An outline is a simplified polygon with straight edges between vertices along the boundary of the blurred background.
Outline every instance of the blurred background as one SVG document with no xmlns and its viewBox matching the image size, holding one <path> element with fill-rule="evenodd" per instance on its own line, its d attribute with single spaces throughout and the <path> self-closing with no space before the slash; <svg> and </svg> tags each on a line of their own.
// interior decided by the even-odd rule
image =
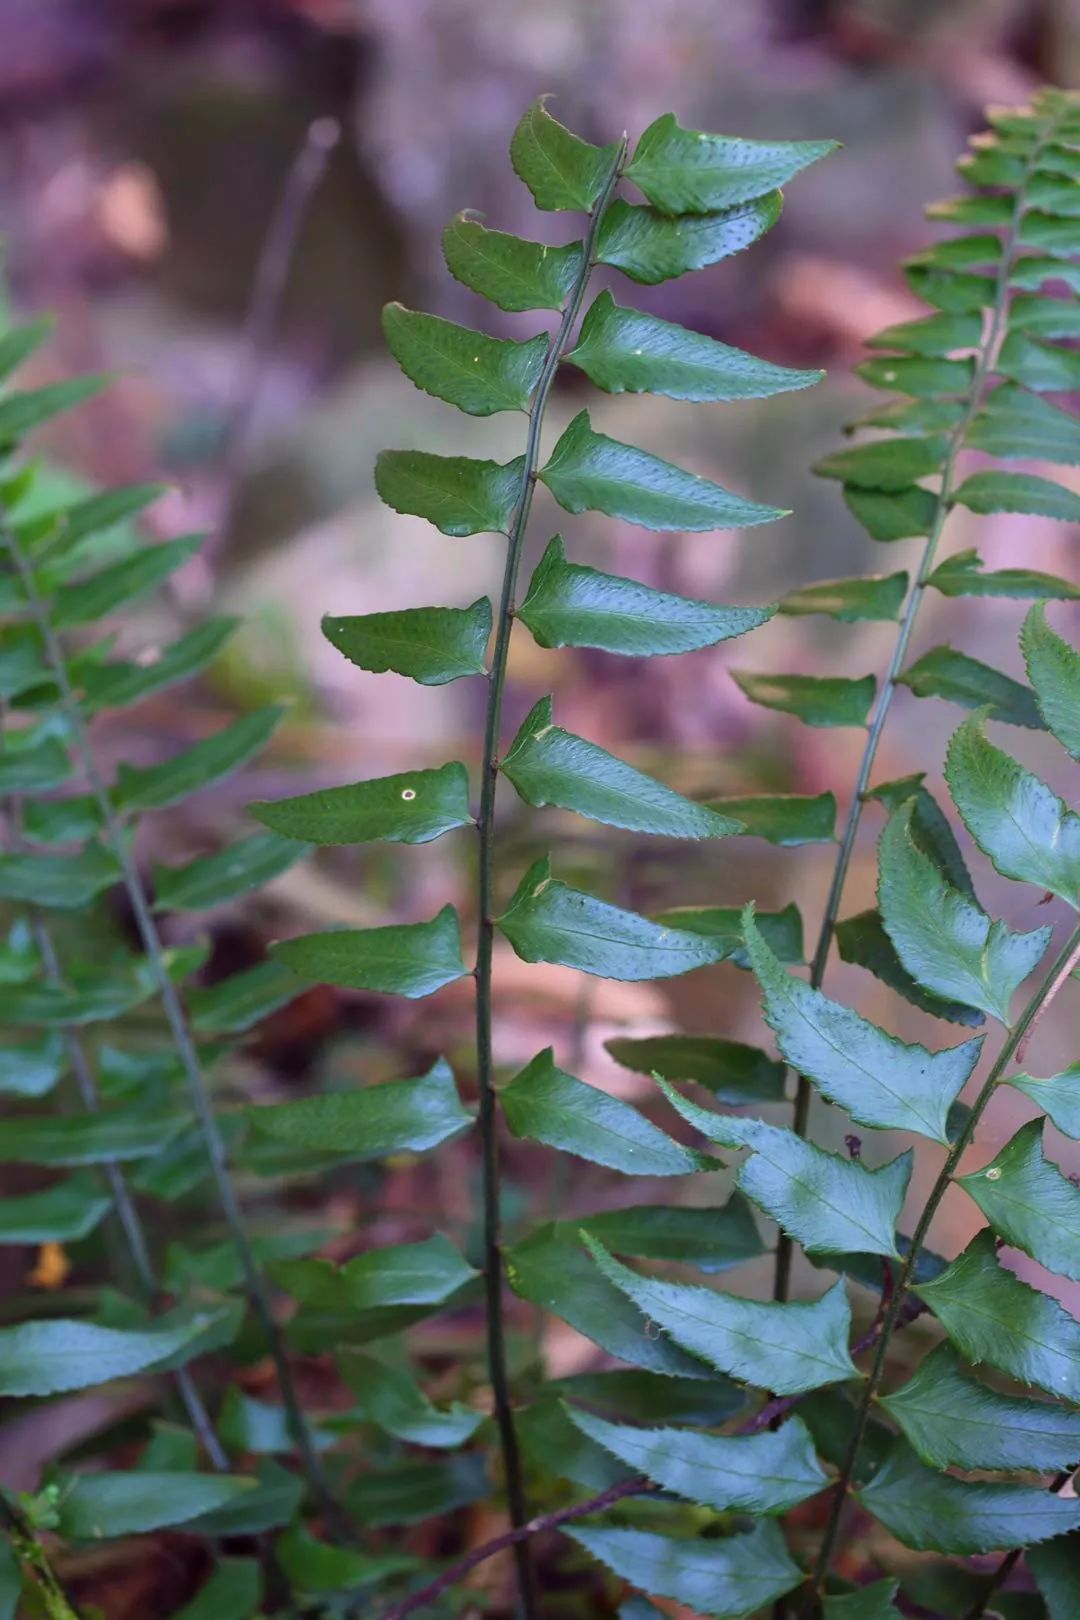
<svg viewBox="0 0 1080 1620">
<path fill-rule="evenodd" d="M 143 827 L 144 863 L 212 850 L 244 824 L 244 802 L 459 757 L 476 761 L 483 695 L 479 681 L 431 689 L 353 669 L 320 637 L 320 616 L 435 603 L 462 605 L 497 588 L 501 542 L 451 539 L 379 506 L 371 479 L 377 449 L 404 446 L 506 459 L 520 452 L 520 419 L 471 420 L 419 393 L 397 373 L 380 340 L 379 307 L 391 298 L 511 336 L 535 332 L 537 318 L 505 316 L 452 281 L 440 262 L 439 231 L 460 208 L 478 208 L 493 226 L 556 241 L 572 224 L 534 211 L 506 156 L 511 130 L 530 99 L 551 91 L 553 114 L 585 137 L 603 142 L 672 108 L 687 126 L 762 137 L 837 137 L 845 148 L 793 184 L 780 225 L 752 252 L 636 297 L 641 305 L 783 364 L 829 368 L 815 392 L 709 408 L 563 387 L 551 411 L 550 438 L 586 403 L 596 426 L 795 514 L 779 525 L 742 534 L 660 537 L 601 518 L 561 519 L 571 558 L 697 597 L 761 604 L 809 580 L 912 565 L 912 542 L 873 551 L 832 485 L 807 472 L 874 397 L 849 373 L 866 335 L 920 312 L 897 267 L 930 237 L 921 206 L 958 188 L 952 165 L 989 101 L 1020 101 L 1043 81 L 1075 85 L 1080 64 L 1078 0 L 442 0 L 0 0 L 0 217 L 8 294 L 18 315 L 54 310 L 58 330 L 27 382 L 105 368 L 116 385 L 38 441 L 59 484 L 165 481 L 171 490 L 150 515 L 155 533 L 209 532 L 204 552 L 120 634 L 134 651 L 211 608 L 242 613 L 247 626 L 226 659 L 198 689 L 178 688 L 99 733 L 107 757 L 146 762 L 180 747 L 249 705 L 285 696 L 292 711 L 269 756 L 243 778 Z M 745 702 L 728 667 L 855 675 L 883 669 L 896 629 L 787 618 L 726 647 L 646 664 L 589 652 L 542 652 L 522 633 L 513 639 L 506 735 L 540 693 L 555 691 L 559 721 L 695 794 L 834 790 L 845 808 L 863 733 L 811 730 Z M 754 840 L 701 848 L 645 842 L 550 812 L 525 815 L 502 793 L 506 891 L 539 846 L 555 844 L 559 874 L 644 911 L 688 903 L 799 903 L 813 942 L 834 850 L 775 850 Z M 565 1067 L 640 1101 L 651 1089 L 605 1056 L 605 1039 L 681 1027 L 762 1040 L 748 980 L 730 966 L 661 987 L 586 983 L 564 970 L 525 967 L 507 954 L 498 958 L 498 1060 L 511 1069 L 550 1043 Z M 469 1086 L 468 981 L 418 1005 L 312 992 L 273 1018 L 244 1082 L 263 1098 L 407 1075 L 444 1050 Z M 462 895 L 468 848 L 460 836 L 423 849 L 332 850 L 294 869 L 254 903 L 197 920 L 213 937 L 212 975 L 260 958 L 268 938 L 338 922 L 417 921 Z M 385 1176 L 343 1176 L 330 1212 L 374 1243 L 472 1226 L 464 1146 Z M 1016 672 L 1019 604 L 929 598 L 913 651 L 945 640 Z M 595 1168 L 560 1184 L 543 1149 L 510 1148 L 511 1209 L 563 1213 L 627 1199 L 625 1184 Z M 989 566 L 1017 560 L 1067 574 L 1066 537 L 1053 523 L 955 515 L 947 550 L 978 544 Z M 959 711 L 900 694 L 878 763 L 879 780 L 936 764 Z M 866 975 L 835 963 L 828 985 L 901 1034 L 928 1036 L 935 1026 Z M 1074 1057 L 1062 1017 L 1040 1029 L 1028 1067 L 1045 1075 Z M 868 816 L 844 911 L 872 904 L 874 816 Z M 984 903 L 1016 923 L 1029 896 L 976 864 Z M 553 1371 L 585 1366 L 589 1347 L 553 1321 L 546 1353 Z M 1021 1097 L 997 1102 L 979 1149 L 999 1146 L 1025 1115 Z M 957 1193 L 940 1244 L 961 1243 L 980 1222 Z M 1061 770 L 1039 737 L 1007 740 L 1053 781 Z M 525 573 L 558 522 L 538 501 Z M 931 1149 L 912 1194 L 937 1168 Z"/>
</svg>

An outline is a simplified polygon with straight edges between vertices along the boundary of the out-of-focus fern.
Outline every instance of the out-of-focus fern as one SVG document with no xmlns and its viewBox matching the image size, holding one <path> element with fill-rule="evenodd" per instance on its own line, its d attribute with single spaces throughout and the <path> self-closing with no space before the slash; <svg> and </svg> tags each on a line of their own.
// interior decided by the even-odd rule
<svg viewBox="0 0 1080 1620">
<path fill-rule="evenodd" d="M 234 1190 L 226 1145 L 239 1118 L 217 1119 L 206 1073 L 235 1037 L 296 994 L 296 980 L 270 963 L 207 989 L 183 990 L 205 961 L 204 947 L 165 948 L 155 912 L 220 904 L 288 868 L 304 849 L 259 831 L 224 853 L 158 872 L 154 907 L 139 869 L 134 843 L 141 816 L 178 803 L 239 767 L 266 743 L 281 717 L 277 708 L 250 714 L 158 765 L 118 767 L 111 781 L 96 757 L 90 729 L 97 714 L 137 704 L 208 667 L 235 626 L 228 618 L 204 623 L 146 659 L 119 659 L 100 624 L 163 583 L 198 548 L 198 536 L 148 545 L 132 521 L 160 492 L 150 485 L 111 491 L 56 505 L 38 491 L 36 466 L 20 457 L 23 433 L 98 390 L 93 378 L 31 390 L 10 386 L 0 398 L 3 481 L 0 487 L 0 695 L 5 706 L 0 781 L 5 816 L 0 897 L 21 915 L 2 950 L 0 1090 L 20 1106 L 3 1128 L 3 1159 L 65 1172 L 43 1191 L 0 1201 L 0 1242 L 75 1245 L 90 1239 L 111 1210 L 119 1223 L 133 1296 L 93 1319 L 50 1317 L 0 1329 L 0 1387 L 6 1395 L 43 1397 L 147 1370 L 171 1373 L 195 1435 L 184 1466 L 160 1489 L 145 1480 L 142 1505 L 99 1480 L 93 1510 L 94 1534 L 109 1535 L 196 1519 L 257 1491 L 256 1481 L 237 1476 L 199 1388 L 197 1360 L 233 1342 L 246 1315 L 241 1284 L 274 1359 L 287 1425 L 324 1512 L 335 1510 L 271 1307 L 270 1292 Z M 164 1274 L 139 1204 L 189 1194 L 202 1185 L 219 1204 L 236 1259 L 223 1286 L 202 1287 Z M 119 885 L 126 892 L 141 949 L 64 955 L 62 923 Z M 163 1014 L 171 1049 L 130 1051 L 122 1019 L 153 1002 Z M 31 354 L 48 329 L 38 322 L 0 338 L 3 372 L 9 373 Z M 77 1538 L 88 1487 L 79 1483 L 61 1501 L 49 1527 Z M 247 1516 L 256 1529 L 292 1517 L 283 1500 Z M 217 1474 L 197 1473 L 196 1443 Z M 68 1097 L 67 1112 L 53 1110 L 54 1097 Z"/>
</svg>

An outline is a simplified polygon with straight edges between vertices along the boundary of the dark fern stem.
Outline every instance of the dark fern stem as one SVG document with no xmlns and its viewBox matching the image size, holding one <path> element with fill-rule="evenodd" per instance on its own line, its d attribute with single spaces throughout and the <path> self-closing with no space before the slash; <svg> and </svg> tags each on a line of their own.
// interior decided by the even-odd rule
<svg viewBox="0 0 1080 1620">
<path fill-rule="evenodd" d="M 532 400 L 520 486 L 510 531 L 490 669 L 481 771 L 481 794 L 477 826 L 479 841 L 477 896 L 478 938 L 476 964 L 476 1041 L 483 1176 L 483 1206 L 488 1365 L 502 1452 L 512 1527 L 524 1526 L 528 1513 L 512 1404 L 505 1338 L 498 1111 L 492 1049 L 492 965 L 495 901 L 495 804 L 498 780 L 502 710 L 517 581 L 539 465 L 544 416 L 561 358 L 575 326 L 593 267 L 597 234 L 616 185 L 626 149 L 625 137 L 589 221 L 581 267 L 548 350 Z M 537 1613 L 527 1540 L 513 1542 L 522 1606 L 527 1620 Z"/>
</svg>

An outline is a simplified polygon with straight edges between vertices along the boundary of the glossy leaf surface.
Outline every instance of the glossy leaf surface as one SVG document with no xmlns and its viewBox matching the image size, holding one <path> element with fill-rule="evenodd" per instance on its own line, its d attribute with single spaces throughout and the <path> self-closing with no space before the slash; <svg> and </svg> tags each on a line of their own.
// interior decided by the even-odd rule
<svg viewBox="0 0 1080 1620">
<path fill-rule="evenodd" d="M 414 450 L 383 451 L 376 460 L 375 480 L 377 492 L 385 504 L 398 513 L 424 518 L 445 534 L 454 537 L 465 537 L 480 533 L 507 533 L 515 506 L 521 493 L 523 457 L 504 464 L 461 457 L 447 457 Z"/>
<path fill-rule="evenodd" d="M 606 211 L 600 227 L 597 248 L 598 262 L 621 269 L 629 278 L 643 285 L 654 285 L 713 264 L 750 246 L 775 225 L 783 206 L 779 192 L 771 192 L 759 198 L 717 213 L 671 217 L 651 207 L 636 207 L 617 197 Z"/>
<path fill-rule="evenodd" d="M 911 1154 L 904 1155 L 874 1171 L 859 1162 L 822 1150 L 793 1133 L 758 1120 L 707 1110 L 685 1099 L 664 1081 L 665 1094 L 679 1113 L 709 1139 L 729 1148 L 749 1147 L 751 1153 L 739 1170 L 737 1184 L 740 1190 L 802 1245 L 808 1253 L 845 1253 L 851 1251 L 896 1256 L 896 1229 L 911 1173 Z"/>
<path fill-rule="evenodd" d="M 564 358 L 586 374 L 596 386 L 609 393 L 649 393 L 687 401 L 727 401 L 746 398 L 761 398 L 811 386 L 825 375 L 819 371 L 799 371 L 774 364 L 658 317 L 620 305 L 606 291 L 599 294 L 584 318 L 576 345 Z"/>
<path fill-rule="evenodd" d="M 673 215 L 706 213 L 755 198 L 783 185 L 807 167 L 837 148 L 835 141 L 755 141 L 705 133 L 682 128 L 673 114 L 667 112 L 659 117 L 642 133 L 625 172 L 655 207 Z"/>
<path fill-rule="evenodd" d="M 785 971 L 763 938 L 751 913 L 743 924 L 752 965 L 763 990 L 765 1019 L 776 1035 L 779 1049 L 797 1072 L 807 1074 L 830 1101 L 846 1108 L 855 1122 L 875 1128 L 909 1130 L 944 1144 L 949 1110 L 970 1077 L 981 1051 L 980 1039 L 935 1053 L 922 1046 L 900 1041 L 850 1009 Z"/>
<path fill-rule="evenodd" d="M 701 1287 L 670 1283 L 637 1273 L 613 1258 L 598 1242 L 585 1238 L 601 1272 L 680 1347 L 722 1372 L 778 1394 L 794 1394 L 848 1379 L 854 1373 L 847 1347 L 851 1312 L 842 1282 L 815 1302 L 763 1303 Z"/>
<path fill-rule="evenodd" d="M 915 1550 L 969 1555 L 1024 1546 L 1080 1527 L 1080 1501 L 1064 1501 L 1035 1486 L 964 1481 L 926 1467 L 904 1443 L 898 1443 L 883 1466 L 859 1494 L 860 1502 L 906 1546 Z"/>
<path fill-rule="evenodd" d="M 1080 496 L 1056 482 L 1029 474 L 994 471 L 985 471 L 970 475 L 956 492 L 953 501 L 978 514 L 1015 513 L 1048 517 L 1071 523 L 1080 522 Z"/>
<path fill-rule="evenodd" d="M 485 417 L 506 410 L 526 411 L 547 355 L 547 338 L 542 335 L 525 342 L 497 339 L 438 317 L 413 311 L 393 302 L 384 308 L 382 322 L 388 346 L 407 377 L 422 390 L 474 416 Z"/>
<path fill-rule="evenodd" d="M 56 1318 L 0 1329 L 0 1393 L 10 1396 L 43 1396 L 101 1385 L 115 1378 L 128 1377 L 184 1355 L 185 1350 L 197 1344 L 214 1320 L 209 1310 L 177 1326 L 132 1330 L 106 1327 L 91 1323 Z"/>
<path fill-rule="evenodd" d="M 258 819 L 288 839 L 303 839 L 315 845 L 345 845 L 381 840 L 411 845 L 428 843 L 447 832 L 472 823 L 467 772 L 464 765 L 454 761 L 436 769 L 414 771 L 333 788 L 323 789 L 289 799 L 257 802 L 248 808 Z"/>
<path fill-rule="evenodd" d="M 859 679 L 789 675 L 772 675 L 732 670 L 732 676 L 746 697 L 753 703 L 796 716 L 806 724 L 821 728 L 864 725 L 876 688 L 875 676 L 869 676 Z"/>
<path fill-rule="evenodd" d="M 1003 1394 L 961 1373 L 959 1360 L 949 1344 L 940 1344 L 925 1357 L 909 1381 L 882 1399 L 882 1404 L 899 1425 L 910 1444 L 926 1464 L 938 1469 L 959 1468 L 970 1470 L 1055 1470 L 1067 1468 L 1080 1451 L 1080 1413 L 1046 1402 Z"/>
<path fill-rule="evenodd" d="M 273 945 L 273 957 L 298 975 L 313 981 L 415 999 L 427 996 L 464 975 L 467 970 L 462 958 L 459 922 L 455 909 L 448 905 L 429 922 L 359 930 L 345 929 L 303 936 Z"/>
<path fill-rule="evenodd" d="M 183 1119 L 133 1113 L 127 1110 L 116 1109 L 62 1117 L 48 1116 L 19 1118 L 6 1121 L 0 1137 L 0 1162 L 33 1164 L 54 1167 L 87 1165 L 144 1158 L 157 1152 L 182 1125 Z"/>
<path fill-rule="evenodd" d="M 1031 609 L 1024 623 L 1021 640 L 1026 665 L 1041 715 L 1045 723 L 1074 759 L 1080 759 L 1080 653 L 1050 627 L 1043 607 L 1037 606 Z"/>
<path fill-rule="evenodd" d="M 1002 875 L 1046 889 L 1076 907 L 1080 906 L 1080 819 L 1038 778 L 987 739 L 981 719 L 975 715 L 955 733 L 949 745 L 946 775 L 952 796 L 970 834 Z"/>
<path fill-rule="evenodd" d="M 251 1489 L 254 1481 L 238 1477 L 182 1472 L 151 1473 L 140 1471 L 93 1473 L 78 1477 L 63 1494 L 59 1513 L 61 1534 L 72 1539 L 89 1541 L 149 1532 L 169 1526 L 182 1525 L 203 1514 L 217 1510 Z"/>
<path fill-rule="evenodd" d="M 1002 459 L 1030 459 L 1066 465 L 1080 464 L 1080 424 L 1074 416 L 1016 384 L 1007 384 L 994 390 L 968 430 L 965 441 L 970 448 L 978 449 Z M 1038 299 L 1039 307 L 1057 307 L 1057 301 Z"/>
<path fill-rule="evenodd" d="M 500 1102 L 512 1135 L 546 1144 L 574 1156 L 631 1175 L 680 1175 L 717 1167 L 714 1161 L 677 1143 L 629 1103 L 581 1081 L 554 1066 L 552 1048 L 545 1049 L 500 1092 Z"/>
<path fill-rule="evenodd" d="M 1043 729 L 1033 691 L 1002 672 L 948 646 L 939 646 L 925 653 L 900 676 L 899 680 L 919 697 L 939 697 L 969 709 L 988 708 L 989 718 L 1031 729 Z"/>
<path fill-rule="evenodd" d="M 743 938 L 741 907 L 684 906 L 671 908 L 657 915 L 656 922 L 703 935 L 723 947 L 725 960 L 745 970 L 749 965 Z M 760 923 L 773 948 L 783 961 L 800 962 L 804 959 L 802 918 L 796 906 L 790 905 L 780 912 L 761 914 Z"/>
<path fill-rule="evenodd" d="M 908 538 L 928 535 L 934 523 L 938 507 L 938 498 L 929 491 L 917 486 L 890 492 L 850 485 L 844 489 L 844 503 L 876 542 L 890 543 Z"/>
<path fill-rule="evenodd" d="M 90 1182 L 72 1177 L 42 1191 L 0 1199 L 0 1244 L 13 1245 L 76 1242 L 86 1237 L 98 1227 L 110 1208 L 110 1200 Z"/>
<path fill-rule="evenodd" d="M 528 187 L 538 208 L 545 210 L 573 210 L 587 213 L 597 201 L 619 153 L 618 144 L 601 147 L 594 146 L 573 134 L 546 111 L 546 97 L 541 97 L 530 106 L 516 127 L 511 141 L 510 156 L 515 171 Z"/>
<path fill-rule="evenodd" d="M 737 1106 L 744 1103 L 780 1101 L 784 1095 L 785 1066 L 768 1057 L 757 1048 L 723 1038 L 681 1034 L 639 1038 L 619 1037 L 606 1042 L 607 1049 L 616 1062 L 638 1073 L 649 1074 L 658 1073 L 668 1080 L 692 1080 L 705 1087 L 720 1101 Z"/>
<path fill-rule="evenodd" d="M 578 1429 L 639 1473 L 669 1491 L 720 1512 L 735 1510 L 758 1514 L 781 1514 L 823 1489 L 828 1479 L 818 1463 L 810 1433 L 797 1416 L 789 1419 L 777 1431 L 738 1437 L 722 1437 L 673 1428 L 649 1429 L 613 1423 L 571 1407 L 569 1416 Z"/>
<path fill-rule="evenodd" d="M 1024 1283 L 997 1260 L 993 1233 L 986 1227 L 938 1278 L 921 1283 L 915 1290 L 937 1317 L 964 1359 L 976 1365 L 983 1361 L 1023 1383 L 1034 1385 L 1054 1396 L 1080 1405 L 1080 1325 L 1058 1301 Z"/>
<path fill-rule="evenodd" d="M 438 686 L 469 675 L 483 674 L 492 621 L 491 604 L 484 596 L 465 609 L 433 607 L 341 617 L 323 617 L 323 634 L 345 657 L 362 669 L 378 673 L 390 671 L 408 677 L 423 685 Z"/>
<path fill-rule="evenodd" d="M 455 1402 L 442 1410 L 428 1400 L 406 1367 L 389 1365 L 354 1350 L 346 1350 L 337 1357 L 339 1371 L 357 1399 L 359 1414 L 391 1435 L 408 1443 L 436 1448 L 454 1448 L 467 1442 L 486 1419 L 482 1412 Z"/>
<path fill-rule="evenodd" d="M 814 471 L 820 476 L 839 479 L 846 484 L 877 491 L 902 492 L 921 478 L 939 471 L 945 447 L 943 438 L 932 436 L 917 438 L 897 438 L 864 444 L 830 455 L 816 465 Z"/>
<path fill-rule="evenodd" d="M 273 1275 L 286 1291 L 306 1305 L 359 1312 L 380 1307 L 444 1303 L 476 1274 L 446 1237 L 438 1235 L 423 1241 L 367 1251 L 340 1266 L 324 1259 L 281 1260 L 272 1264 Z"/>
<path fill-rule="evenodd" d="M 551 805 L 576 812 L 595 821 L 640 832 L 675 838 L 725 837 L 741 829 L 739 823 L 677 793 L 594 744 L 553 724 L 552 698 L 541 698 L 526 718 L 499 767 L 525 802 L 536 807 Z"/>
<path fill-rule="evenodd" d="M 516 613 L 542 647 L 554 648 L 569 646 L 594 647 L 612 653 L 641 657 L 679 653 L 713 645 L 756 628 L 770 619 L 773 610 L 724 606 L 658 591 L 636 581 L 567 562 L 561 537 L 552 538 L 531 580 L 526 599 Z"/>
<path fill-rule="evenodd" d="M 720 1620 L 739 1620 L 768 1605 L 801 1582 L 802 1573 L 788 1552 L 780 1529 L 766 1520 L 745 1533 L 714 1540 L 671 1539 L 648 1530 L 612 1527 L 569 1530 L 570 1538 L 634 1586 L 661 1597 L 672 1598 Z"/>
<path fill-rule="evenodd" d="M 652 1259 L 688 1262 L 707 1273 L 721 1272 L 766 1252 L 751 1209 L 740 1193 L 734 1192 L 722 1207 L 692 1207 L 652 1204 L 625 1207 L 579 1217 L 571 1216 L 556 1224 L 556 1231 L 568 1242 L 578 1241 L 579 1231 L 587 1231 L 615 1253 Z"/>
<path fill-rule="evenodd" d="M 1048 574 L 1025 568 L 1011 568 L 986 572 L 976 551 L 970 550 L 955 554 L 937 567 L 930 576 L 928 583 L 945 596 L 1001 597 L 1025 599 L 1073 599 L 1080 596 L 1080 588 L 1068 581 Z"/>
<path fill-rule="evenodd" d="M 932 993 L 979 1008 L 1006 1025 L 1013 993 L 1039 963 L 1049 943 L 1051 930 L 1044 928 L 1025 933 L 1012 932 L 1002 921 L 993 921 L 973 899 L 954 888 L 911 836 L 912 807 L 904 806 L 890 818 L 879 843 L 879 898 L 884 925 L 906 969 Z"/>
<path fill-rule="evenodd" d="M 112 854 L 98 844 L 90 844 L 75 854 L 21 854 L 0 855 L 0 898 L 51 909 L 76 910 L 85 906 L 97 895 L 118 881 L 119 867 Z"/>
<path fill-rule="evenodd" d="M 864 968 L 913 1005 L 936 1017 L 970 1027 L 978 1027 L 986 1017 L 981 1010 L 933 995 L 922 987 L 903 965 L 885 928 L 879 910 L 872 908 L 838 921 L 835 931 L 837 947 L 842 960 Z"/>
<path fill-rule="evenodd" d="M 440 1058 L 425 1076 L 251 1109 L 250 1118 L 257 1129 L 295 1147 L 347 1154 L 351 1157 L 374 1158 L 404 1152 L 423 1152 L 459 1135 L 473 1124 L 472 1116 L 463 1109 L 450 1067 Z"/>
<path fill-rule="evenodd" d="M 1001 1238 L 1010 1245 L 1026 1252 L 1049 1270 L 1080 1281 L 1080 1189 L 1045 1157 L 1043 1149 L 1044 1119 L 1036 1119 L 1023 1126 L 987 1166 L 958 1178 Z"/>
<path fill-rule="evenodd" d="M 637 914 L 615 907 L 551 878 L 549 861 L 545 856 L 529 868 L 497 926 L 523 960 L 558 963 L 601 977 L 629 981 L 671 977 L 722 960 L 725 953 L 714 941 L 688 931 L 665 927 Z"/>
<path fill-rule="evenodd" d="M 888 575 L 823 581 L 797 588 L 782 597 L 777 612 L 791 616 L 823 614 L 847 623 L 866 620 L 893 620 L 897 618 L 907 592 L 908 576 L 903 571 Z"/>
<path fill-rule="evenodd" d="M 490 229 L 462 212 L 444 231 L 441 243 L 450 273 L 461 283 L 510 313 L 539 309 L 559 310 L 569 295 L 581 271 L 583 251 L 582 244 L 575 242 L 556 248 Z"/>
<path fill-rule="evenodd" d="M 573 514 L 596 510 L 652 530 L 697 532 L 758 525 L 786 515 L 783 511 L 755 503 L 635 447 L 593 431 L 587 411 L 582 411 L 570 422 L 539 475 L 562 507 Z"/>
<path fill-rule="evenodd" d="M 897 349 L 906 353 L 935 356 L 947 355 L 958 349 L 977 348 L 982 335 L 982 322 L 975 313 L 940 313 L 887 327 L 867 340 L 867 347 L 875 349 Z"/>
<path fill-rule="evenodd" d="M 1009 1077 L 1007 1083 L 1021 1091 L 1033 1101 L 1063 1133 L 1075 1139 L 1080 1139 L 1080 1061 L 1055 1076 L 1043 1079 L 1024 1074 Z"/>
<path fill-rule="evenodd" d="M 796 847 L 813 843 L 831 842 L 835 836 L 836 800 L 831 791 L 816 795 L 768 794 L 726 798 L 710 801 L 713 807 L 743 824 L 741 835 L 759 837 L 780 847 Z"/>
<path fill-rule="evenodd" d="M 539 1228 L 506 1252 L 506 1272 L 509 1285 L 521 1298 L 556 1315 L 613 1356 L 651 1374 L 706 1381 L 708 1375 L 700 1360 L 684 1353 L 677 1344 L 652 1330 L 650 1323 L 630 1298 L 599 1272 L 577 1237 L 570 1243 L 551 1225 Z"/>
</svg>

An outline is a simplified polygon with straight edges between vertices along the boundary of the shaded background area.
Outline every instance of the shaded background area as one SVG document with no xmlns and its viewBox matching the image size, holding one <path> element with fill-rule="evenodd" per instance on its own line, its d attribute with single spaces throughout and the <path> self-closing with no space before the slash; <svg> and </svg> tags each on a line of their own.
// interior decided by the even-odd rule
<svg viewBox="0 0 1080 1620">
<path fill-rule="evenodd" d="M 832 486 L 807 472 L 873 396 L 849 374 L 866 335 L 920 311 L 896 265 L 928 239 L 922 204 L 957 189 L 952 164 L 988 102 L 1021 100 L 1042 81 L 1077 82 L 1080 18 L 1073 0 L 416 0 L 0 0 L 0 213 L 9 297 L 18 314 L 55 310 L 58 333 L 28 383 L 87 369 L 115 371 L 116 386 L 39 442 L 60 481 L 169 483 L 150 521 L 161 536 L 205 529 L 212 537 L 163 598 L 121 629 L 123 649 L 136 651 L 212 608 L 245 615 L 241 638 L 200 689 L 167 694 L 99 734 L 108 757 L 148 762 L 213 729 L 236 710 L 285 695 L 293 709 L 267 764 L 143 829 L 144 862 L 212 850 L 242 825 L 245 801 L 477 754 L 483 695 L 478 681 L 434 690 L 353 669 L 319 635 L 320 614 L 471 600 L 496 589 L 501 541 L 449 539 L 379 506 L 371 481 L 375 451 L 390 444 L 505 459 L 520 452 L 520 418 L 469 419 L 413 390 L 382 350 L 378 309 L 389 297 L 512 336 L 537 330 L 537 318 L 505 316 L 455 283 L 440 265 L 439 232 L 457 210 L 474 206 L 496 227 L 565 241 L 573 222 L 536 214 L 507 161 L 508 136 L 526 103 L 548 91 L 557 117 L 598 142 L 674 108 L 684 125 L 756 136 L 838 137 L 845 150 L 794 183 L 778 228 L 750 253 L 658 289 L 634 289 L 634 302 L 783 364 L 829 368 L 816 392 L 708 408 L 646 398 L 612 399 L 565 384 L 552 406 L 549 440 L 586 403 L 597 426 L 795 515 L 746 535 L 656 536 L 600 517 L 560 518 L 572 558 L 694 596 L 759 604 L 815 578 L 912 566 L 913 543 L 873 550 Z M 745 643 L 646 664 L 590 652 L 548 653 L 515 636 L 508 691 L 507 733 L 542 691 L 555 691 L 558 720 L 694 794 L 835 790 L 844 808 L 864 739 L 859 731 L 814 731 L 745 703 L 728 667 L 823 673 L 881 672 L 896 629 L 780 618 Z M 814 939 L 833 849 L 777 851 L 755 841 L 701 849 L 647 842 L 548 812 L 522 815 L 507 790 L 502 795 L 506 892 L 538 847 L 555 846 L 559 874 L 642 911 L 685 903 L 798 902 Z M 606 1058 L 605 1039 L 679 1026 L 761 1040 L 752 987 L 730 966 L 663 987 L 596 983 L 504 956 L 498 961 L 498 1060 L 511 1069 L 548 1044 L 575 1073 L 641 1100 L 650 1090 Z M 418 1006 L 313 992 L 273 1019 L 241 1076 L 246 1090 L 265 1098 L 410 1074 L 444 1051 L 469 1087 L 469 992 L 459 985 Z M 417 921 L 460 896 L 469 850 L 462 835 L 419 850 L 330 851 L 289 873 L 255 903 L 209 915 L 215 975 L 260 957 L 267 938 L 340 922 Z M 469 1147 L 387 1173 L 343 1174 L 326 1213 L 352 1233 L 333 1253 L 425 1235 L 435 1225 L 474 1238 Z M 263 242 L 309 123 L 335 117 L 343 132 L 295 243 L 275 331 L 253 354 L 249 316 Z M 542 1149 L 508 1153 L 510 1220 L 626 1201 L 626 1185 L 601 1171 L 557 1170 Z M 1017 673 L 1017 604 L 929 598 L 913 652 L 944 640 Z M 1067 537 L 1050 522 L 953 517 L 948 550 L 978 544 L 989 567 L 1014 560 L 1068 574 Z M 879 760 L 879 779 L 936 761 L 959 712 L 900 694 Z M 901 1034 L 927 1035 L 934 1026 L 865 975 L 834 965 L 828 985 Z M 1028 1066 L 1047 1074 L 1073 1057 L 1061 1016 L 1039 1032 Z M 974 861 L 987 908 L 1020 923 L 1027 896 Z M 593 1352 L 554 1321 L 545 1347 L 551 1372 L 580 1370 Z M 844 911 L 871 904 L 874 845 L 863 838 Z M 993 1150 L 1024 1116 L 1020 1097 L 997 1102 L 981 1143 Z M 1061 769 L 1041 738 L 1008 736 L 1017 753 L 1053 781 Z M 476 1341 L 476 1322 L 431 1326 L 447 1354 Z M 959 1193 L 945 1208 L 958 1245 L 980 1222 Z M 527 570 L 559 520 L 538 498 Z M 914 1198 L 937 1167 L 932 1151 L 916 1171 Z M 286 1194 L 310 1218 L 315 1189 Z"/>
</svg>

